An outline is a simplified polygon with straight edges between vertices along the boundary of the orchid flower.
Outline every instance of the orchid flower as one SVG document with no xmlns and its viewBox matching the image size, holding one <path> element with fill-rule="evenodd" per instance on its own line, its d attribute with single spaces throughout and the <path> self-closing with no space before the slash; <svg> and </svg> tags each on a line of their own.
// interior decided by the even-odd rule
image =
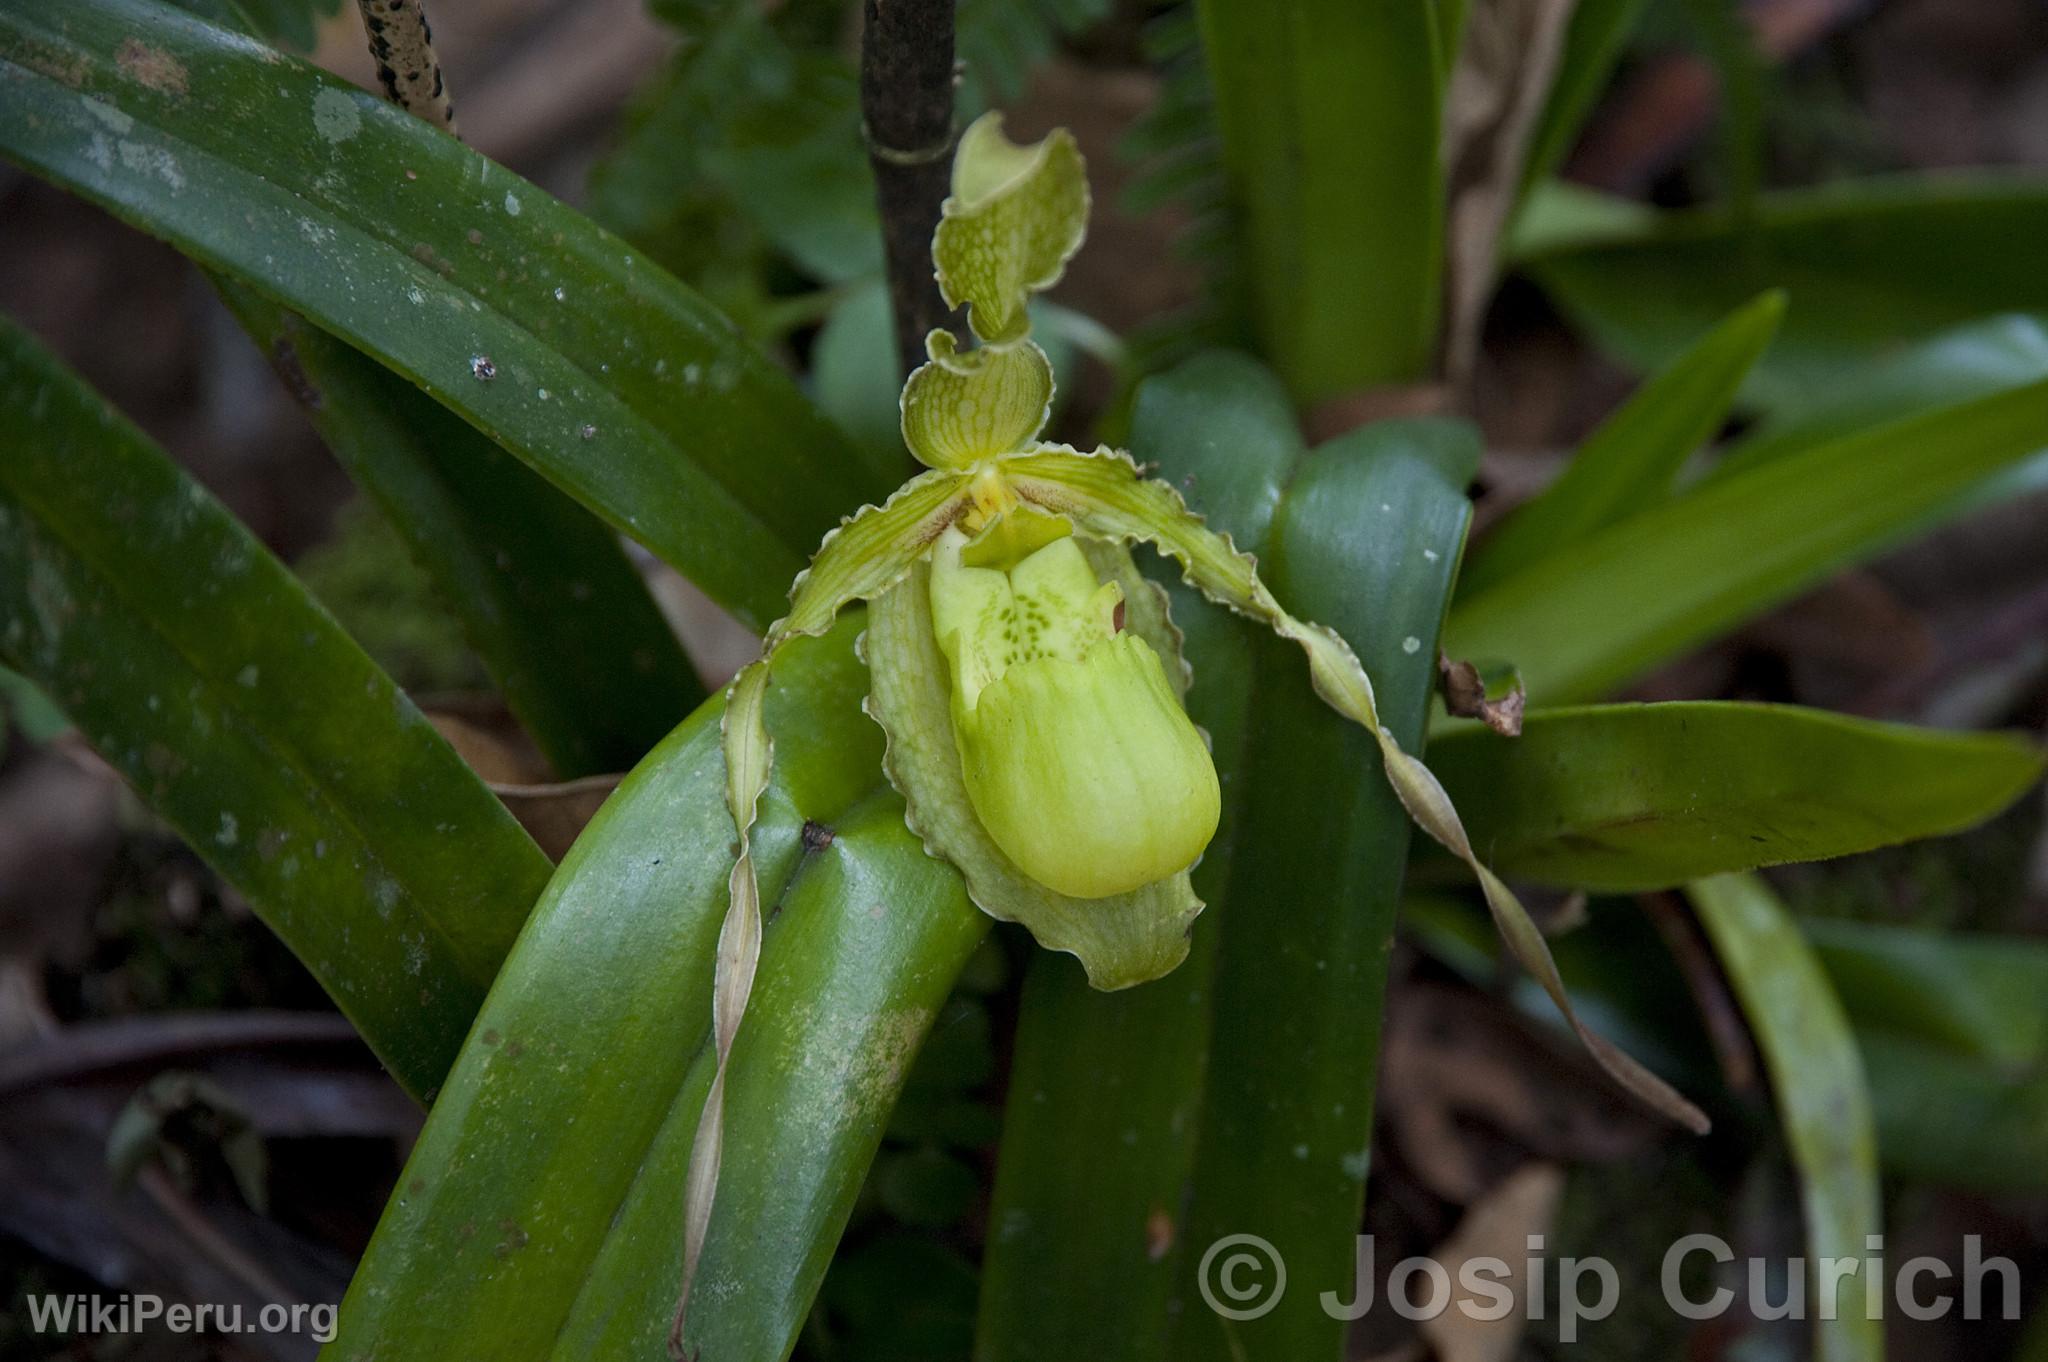
<svg viewBox="0 0 2048 1362">
<path fill-rule="evenodd" d="M 718 1062 L 693 1149 L 686 1208 L 684 1300 L 702 1247 L 717 1180 L 725 1071 L 758 960 L 762 925 L 749 834 L 772 761 L 763 703 L 777 651 L 793 637 L 823 634 L 847 604 L 869 603 L 862 653 L 872 680 L 865 709 L 887 732 L 886 770 L 928 852 L 958 868 L 973 902 L 993 918 L 1021 923 L 1041 945 L 1075 954 L 1095 988 L 1120 989 L 1162 977 L 1187 955 L 1189 929 L 1202 908 L 1188 875 L 1216 829 L 1221 798 L 1206 743 L 1180 705 L 1190 677 L 1162 590 L 1135 570 L 1129 548 L 1149 543 L 1204 595 L 1301 646 L 1316 693 L 1376 737 L 1388 779 L 1413 820 L 1470 868 L 1509 947 L 1551 995 L 1604 1069 L 1641 1100 L 1697 1130 L 1707 1123 L 1696 1107 L 1578 1021 L 1541 934 L 1508 886 L 1478 858 L 1442 785 L 1379 724 L 1372 683 L 1350 646 L 1333 631 L 1291 616 L 1261 582 L 1255 561 L 1189 509 L 1174 487 L 1146 478 L 1126 453 L 1041 442 L 1053 395 L 1053 368 L 1030 336 L 1028 296 L 1055 283 L 1084 237 L 1089 197 L 1081 155 L 1064 130 L 1026 147 L 1010 143 L 993 113 L 963 133 L 932 253 L 946 303 L 966 307 L 973 348 L 936 329 L 902 394 L 902 430 L 910 451 L 928 470 L 833 530 L 791 589 L 791 611 L 767 631 L 761 656 L 731 683 L 723 723 L 728 802 L 740 839 L 717 958 L 713 1029 Z"/>
</svg>

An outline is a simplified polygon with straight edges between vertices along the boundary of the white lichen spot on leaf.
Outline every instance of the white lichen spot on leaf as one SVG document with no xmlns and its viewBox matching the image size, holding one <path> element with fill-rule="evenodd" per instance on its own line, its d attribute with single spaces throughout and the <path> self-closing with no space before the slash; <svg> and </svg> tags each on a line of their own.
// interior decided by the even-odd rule
<svg viewBox="0 0 2048 1362">
<path fill-rule="evenodd" d="M 86 112 L 116 135 L 125 136 L 133 130 L 134 120 L 130 115 L 100 99 L 90 96 L 81 96 L 80 101 Z"/>
<path fill-rule="evenodd" d="M 316 93 L 312 102 L 312 116 L 316 132 L 329 143 L 338 145 L 351 139 L 360 131 L 361 115 L 351 94 L 343 90 L 332 88 L 325 88 Z"/>
</svg>

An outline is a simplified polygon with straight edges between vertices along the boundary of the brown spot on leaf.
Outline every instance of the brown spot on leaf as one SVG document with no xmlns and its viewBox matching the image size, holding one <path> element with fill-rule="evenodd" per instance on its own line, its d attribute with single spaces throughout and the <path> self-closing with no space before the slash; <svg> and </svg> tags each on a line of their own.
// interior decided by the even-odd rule
<svg viewBox="0 0 2048 1362">
<path fill-rule="evenodd" d="M 1151 1262 L 1160 1262 L 1169 1254 L 1177 1237 L 1173 1217 L 1162 1207 L 1154 1206 L 1146 1221 L 1147 1259 Z"/>
<path fill-rule="evenodd" d="M 61 83 L 74 90 L 82 89 L 90 78 L 91 66 L 84 56 L 71 54 L 31 41 L 24 41 L 11 47 L 6 54 L 9 60 Z"/>
<path fill-rule="evenodd" d="M 188 75 L 185 67 L 178 59 L 131 36 L 124 40 L 116 55 L 116 65 L 129 79 L 160 93 L 178 96 L 186 95 L 188 88 Z"/>
<path fill-rule="evenodd" d="M 443 276 L 450 277 L 455 272 L 452 264 L 435 252 L 429 244 L 421 242 L 414 245 L 411 252 L 414 258 Z"/>
</svg>

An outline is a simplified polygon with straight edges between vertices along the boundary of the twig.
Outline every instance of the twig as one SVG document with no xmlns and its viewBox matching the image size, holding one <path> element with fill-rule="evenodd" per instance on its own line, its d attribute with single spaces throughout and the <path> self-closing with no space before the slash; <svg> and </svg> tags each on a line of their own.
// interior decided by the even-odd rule
<svg viewBox="0 0 2048 1362">
<path fill-rule="evenodd" d="M 1499 0 L 1470 7 L 1463 47 L 1455 65 L 1447 102 L 1444 160 L 1449 175 L 1446 231 L 1444 376 L 1455 394 L 1468 390 L 1489 298 L 1496 278 L 1499 243 L 1521 183 L 1528 148 L 1554 76 L 1575 0 Z"/>
<path fill-rule="evenodd" d="M 261 1300 L 287 1306 L 303 1303 L 303 1298 L 282 1283 L 209 1220 L 202 1210 L 180 1189 L 162 1169 L 151 1166 L 139 1171 L 136 1183 L 161 1213 L 171 1220 L 192 1245 Z"/>
<path fill-rule="evenodd" d="M 257 1010 L 240 1012 L 156 1015 L 78 1024 L 0 1054 L 0 1096 L 54 1083 L 91 1077 L 109 1070 L 137 1066 L 163 1067 L 215 1052 L 299 1046 L 344 1046 L 360 1049 L 360 1036 L 344 1017 L 326 1013 Z"/>
<path fill-rule="evenodd" d="M 1639 900 L 1666 944 L 1697 1004 L 1726 1084 L 1731 1091 L 1754 1097 L 1757 1089 L 1759 1062 L 1750 1032 L 1719 963 L 1687 905 L 1671 893 L 1645 894 Z"/>
<path fill-rule="evenodd" d="M 421 0 L 358 0 L 379 78 L 389 100 L 410 113 L 459 137 L 453 110 Z"/>
<path fill-rule="evenodd" d="M 885 261 L 901 368 L 905 374 L 923 362 L 925 334 L 946 322 L 948 311 L 938 289 L 931 264 L 931 241 L 949 185 L 949 162 L 954 133 L 954 0 L 864 0 L 861 70 L 862 113 L 882 225 Z"/>
</svg>

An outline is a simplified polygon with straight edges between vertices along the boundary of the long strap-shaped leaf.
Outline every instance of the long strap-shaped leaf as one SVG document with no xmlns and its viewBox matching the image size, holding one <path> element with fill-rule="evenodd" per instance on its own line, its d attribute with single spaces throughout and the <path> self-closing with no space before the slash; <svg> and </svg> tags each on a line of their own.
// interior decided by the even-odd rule
<svg viewBox="0 0 2048 1362">
<path fill-rule="evenodd" d="M 1455 657 L 1513 658 L 1536 704 L 1561 705 L 1590 700 L 1848 565 L 1873 555 L 1955 504 L 1965 490 L 2048 444 L 2048 382 L 2038 382 L 1810 447 L 1694 489 L 1557 551 L 1473 598 L 1460 601 L 1446 630 L 1445 648 Z"/>
<path fill-rule="evenodd" d="M 1541 933 L 1507 885 L 1477 857 L 1447 795 L 1426 765 L 1402 749 L 1379 722 L 1371 681 L 1347 644 L 1329 630 L 1293 619 L 1258 579 L 1253 560 L 1237 552 L 1227 536 L 1208 529 L 1168 484 L 1143 480 L 1128 457 L 1103 451 L 1090 456 L 1068 451 L 1021 456 L 1006 465 L 1012 486 L 1020 497 L 1068 517 L 1091 532 L 1120 540 L 1150 542 L 1179 562 L 1189 583 L 1217 602 L 1264 623 L 1301 646 L 1308 655 L 1313 684 L 1327 702 L 1374 734 L 1391 783 L 1415 822 L 1466 864 L 1478 879 L 1497 926 L 1517 958 L 1545 989 L 1589 1050 L 1614 1079 L 1644 1102 L 1692 1129 L 1704 1132 L 1709 1124 L 1703 1112 L 1579 1020 Z"/>
<path fill-rule="evenodd" d="M 236 885 L 335 998 L 408 1091 L 424 1099 L 440 1085 L 492 977 L 550 870 L 546 858 L 408 701 L 244 527 L 22 331 L 0 325 L 0 555 L 0 654 L 56 698 L 93 744 L 205 859 Z"/>
<path fill-rule="evenodd" d="M 1222 1362 L 1242 1356 L 1330 1359 L 1342 1355 L 1346 1326 L 1322 1307 L 1323 1291 L 1344 1292 L 1356 1276 L 1356 1233 L 1367 1194 L 1390 952 L 1410 848 L 1424 842 L 1385 777 L 1373 737 L 1322 702 L 1305 682 L 1296 647 L 1273 637 L 1258 650 L 1258 704 L 1230 885 L 1222 904 L 1208 1066 L 1176 1290 L 1167 1356 L 1181 1362 Z M 1441 625 L 1471 508 L 1464 494 L 1481 451 L 1477 431 L 1448 421 L 1378 422 L 1320 446 L 1294 470 L 1260 556 L 1261 574 L 1288 604 L 1342 631 L 1374 676 L 1380 720 L 1412 751 L 1422 743 L 1436 676 L 1435 635 Z M 1200 1258 L 1217 1239 L 1246 1231 L 1272 1242 L 1289 1267 L 1287 1298 L 1258 1321 L 1231 1321 L 1199 1307 Z"/>
<path fill-rule="evenodd" d="M 757 626 L 776 615 L 780 591 L 836 516 L 870 490 L 840 436 L 723 316 L 633 249 L 541 191 L 420 121 L 310 66 L 148 0 L 79 0 L 59 6 L 0 0 L 0 153 L 102 205 L 216 270 L 249 283 L 417 384 L 623 531 L 641 540 L 721 602 Z"/>
<path fill-rule="evenodd" d="M 714 978 L 715 1076 L 700 1119 L 685 1195 L 685 1249 L 682 1282 L 669 1347 L 680 1355 L 691 1288 L 709 1227 L 723 1147 L 723 1093 L 732 1047 L 745 1011 L 760 948 L 759 890 L 748 837 L 772 769 L 772 748 L 765 726 L 766 696 L 774 654 L 787 640 L 826 633 L 844 605 L 873 597 L 898 582 L 968 502 L 964 477 L 935 471 L 911 480 L 881 507 L 868 506 L 827 536 L 812 564 L 792 586 L 790 612 L 769 630 L 762 659 L 743 669 L 728 690 L 722 729 L 727 778 L 726 801 L 741 841 L 730 879 L 729 905 L 721 931 Z"/>
<path fill-rule="evenodd" d="M 1435 357 L 1442 280 L 1443 170 L 1439 146 L 1445 67 L 1439 5 L 1403 1 L 1360 6 L 1352 0 L 1278 0 L 1258 5 L 1206 0 L 1197 6 L 1223 157 L 1248 247 L 1254 331 L 1297 398 L 1314 402 L 1351 388 L 1421 379 Z"/>
<path fill-rule="evenodd" d="M 516 716 L 562 779 L 629 769 L 703 698 L 702 687 L 645 585 L 608 527 L 404 380 L 245 287 L 220 280 L 222 296 L 266 354 L 331 450 L 374 501 L 437 588 Z"/>
<path fill-rule="evenodd" d="M 1475 843 L 1498 870 L 1515 878 L 1595 891 L 1624 892 L 1674 888 L 1692 879 L 1795 861 L 1821 860 L 1961 830 L 2007 807 L 2040 780 L 2045 756 L 2037 741 L 2017 735 L 1939 732 L 1791 706 L 1712 702 L 1560 707 L 1530 713 L 1520 737 L 1508 740 L 1472 724 L 1433 740 L 1430 763 L 1457 801 Z"/>
<path fill-rule="evenodd" d="M 331 1355 L 414 1362 L 453 1356 L 522 1361 L 661 1357 L 676 1302 L 686 1168 L 717 1058 L 709 1033 L 714 956 L 728 898 L 734 830 L 723 815 L 725 774 L 716 697 L 663 742 L 614 794 L 571 850 L 499 974 L 351 1285 Z M 989 929 L 949 868 L 925 855 L 881 775 L 882 732 L 860 714 L 868 677 L 853 648 L 863 621 L 850 612 L 824 640 L 797 640 L 779 655 L 767 704 L 776 768 L 750 839 L 764 913 L 760 962 L 725 1084 L 725 1129 L 718 1202 L 702 1251 L 686 1341 L 705 1358 L 782 1358 L 794 1344 L 916 1052 L 966 958 Z"/>
<path fill-rule="evenodd" d="M 462 624 L 468 640 L 559 779 L 628 769 L 703 698 L 703 690 L 663 616 L 611 530 L 414 386 L 245 285 L 215 274 L 214 285 L 329 447 L 378 506 Z M 359 6 L 388 99 L 418 117 L 455 134 L 453 113 L 424 10 L 417 0 L 362 0 Z"/>
<path fill-rule="evenodd" d="M 1976 320 L 2048 309 L 2048 282 L 2027 251 L 2012 246 L 2048 234 L 2048 189 L 2037 176 L 1974 171 L 1940 176 L 1889 176 L 1763 194 L 1746 214 L 1721 205 L 1683 212 L 1630 214 L 1616 229 L 1540 247 L 1521 263 L 1604 352 L 1637 368 L 1649 368 L 1672 358 L 1729 311 L 1766 289 L 1785 288 L 1793 301 L 1780 337 L 1745 385 L 1745 397 L 1766 411 L 1798 408 L 1904 347 Z"/>
<path fill-rule="evenodd" d="M 1049 952 L 1034 952 L 1021 996 L 988 1223 L 1002 1227 L 985 1245 L 974 1355 L 988 1362 L 1034 1362 L 1043 1357 L 1092 1355 L 1147 1362 L 1176 1357 L 1168 1299 L 1189 1238 L 1184 1205 L 1203 1126 L 1204 1073 L 1210 1064 L 1213 978 L 1250 811 L 1269 793 L 1248 785 L 1251 757 L 1286 698 L 1259 693 L 1273 653 L 1285 653 L 1294 701 L 1341 722 L 1301 686 L 1291 648 L 1263 629 L 1175 584 L 1172 615 L 1200 669 L 1187 696 L 1189 714 L 1207 731 L 1226 799 L 1218 830 L 1193 874 L 1193 887 L 1210 908 L 1192 924 L 1188 957 L 1161 985 L 1107 993 L 1092 988 L 1074 962 Z M 1153 462 L 1250 546 L 1259 546 L 1303 449 L 1293 404 L 1275 377 L 1247 356 L 1212 352 L 1140 386 L 1131 431 L 1133 456 Z M 1266 883 L 1260 893 L 1292 901 L 1292 888 Z"/>
<path fill-rule="evenodd" d="M 1785 296 L 1775 290 L 1747 303 L 1644 384 L 1580 446 L 1558 480 L 1530 502 L 1515 509 L 1471 556 L 1460 577 L 1461 589 L 1474 595 L 1577 539 L 1665 500 L 1684 463 L 1715 434 L 1727 417 L 1741 383 L 1770 342 L 1785 311 Z"/>
<path fill-rule="evenodd" d="M 1882 1284 L 1872 1279 L 1881 1267 L 1866 1256 L 1884 1228 L 1878 1179 L 1878 1151 L 1870 1098 L 1854 1036 L 1822 964 L 1782 904 L 1758 875 L 1729 875 L 1695 882 L 1687 892 L 1728 976 L 1765 1062 L 1786 1142 L 1800 1176 L 1807 1248 L 1821 1305 L 1813 1314 L 1814 1356 L 1821 1362 L 1882 1362 L 1884 1351 L 1883 1311 L 1870 1309 L 1866 1301 L 1882 1301 Z M 1845 1262 L 1857 1267 L 1847 1280 L 1819 1269 L 1819 1264 Z"/>
</svg>

